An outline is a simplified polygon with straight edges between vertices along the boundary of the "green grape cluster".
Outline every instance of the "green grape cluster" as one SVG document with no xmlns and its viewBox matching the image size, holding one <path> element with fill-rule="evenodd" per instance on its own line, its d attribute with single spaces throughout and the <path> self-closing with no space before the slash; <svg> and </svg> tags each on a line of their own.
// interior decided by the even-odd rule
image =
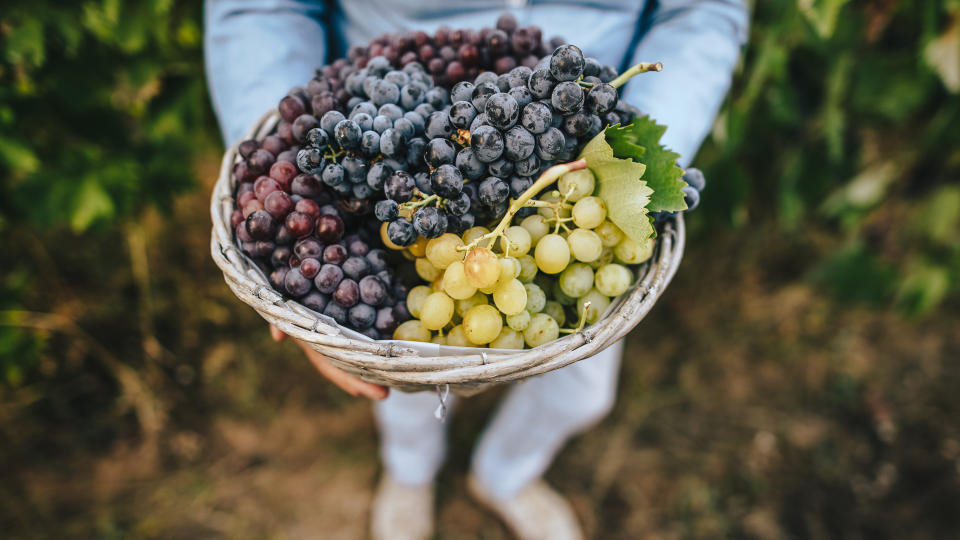
<svg viewBox="0 0 960 540">
<path fill-rule="evenodd" d="M 523 218 L 510 214 L 495 232 L 480 226 L 469 228 L 461 235 L 446 233 L 431 240 L 419 239 L 404 252 L 413 262 L 417 273 L 427 284 L 411 288 L 406 300 L 407 309 L 414 319 L 398 326 L 393 338 L 458 346 L 515 349 L 540 346 L 556 339 L 564 332 L 570 332 L 597 321 L 610 304 L 611 299 L 625 293 L 636 279 L 631 266 L 646 261 L 652 254 L 653 240 L 640 244 L 630 239 L 608 218 L 606 206 L 601 198 L 594 196 L 596 180 L 588 168 L 565 173 L 537 199 L 526 204 L 537 209 Z"/>
</svg>

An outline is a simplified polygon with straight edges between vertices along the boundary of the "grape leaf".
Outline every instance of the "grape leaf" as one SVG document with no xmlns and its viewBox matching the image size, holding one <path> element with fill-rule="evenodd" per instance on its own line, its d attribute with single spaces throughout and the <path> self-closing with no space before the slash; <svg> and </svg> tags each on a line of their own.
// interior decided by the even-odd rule
<svg viewBox="0 0 960 540">
<path fill-rule="evenodd" d="M 644 179 L 653 192 L 648 208 L 649 212 L 667 211 L 672 212 L 688 209 L 681 189 L 687 185 L 681 178 L 684 171 L 675 164 L 680 155 L 666 148 L 659 143 L 661 137 L 667 128 L 659 125 L 648 116 L 636 118 L 632 123 L 626 126 L 612 126 L 606 129 L 606 139 L 616 157 L 633 159 L 646 165 Z"/>
<path fill-rule="evenodd" d="M 621 159 L 614 156 L 614 151 L 607 142 L 604 133 L 600 133 L 587 143 L 580 154 L 580 158 L 585 159 L 588 167 L 594 174 L 598 188 L 598 196 L 603 200 L 607 207 L 609 219 L 621 229 L 628 237 L 637 242 L 642 243 L 652 236 L 654 230 L 647 216 L 647 207 L 653 191 L 642 178 L 646 165 L 629 159 Z"/>
</svg>

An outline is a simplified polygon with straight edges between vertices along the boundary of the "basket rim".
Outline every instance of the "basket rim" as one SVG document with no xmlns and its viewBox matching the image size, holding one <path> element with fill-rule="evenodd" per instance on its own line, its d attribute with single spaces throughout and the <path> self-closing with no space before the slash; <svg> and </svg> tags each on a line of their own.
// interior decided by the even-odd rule
<svg viewBox="0 0 960 540">
<path fill-rule="evenodd" d="M 371 381 L 404 389 L 422 389 L 447 384 L 476 387 L 525 378 L 559 368 L 597 353 L 629 333 L 649 311 L 677 272 L 685 243 L 685 226 L 682 214 L 677 214 L 668 221 L 657 239 L 653 256 L 639 266 L 637 282 L 628 292 L 613 300 L 615 304 L 604 317 L 579 332 L 572 333 L 535 348 L 518 350 L 516 354 L 488 354 L 482 349 L 464 349 L 462 354 L 425 355 L 420 351 L 391 340 L 360 340 L 344 335 L 339 326 L 326 321 L 295 300 L 287 299 L 272 287 L 250 258 L 243 254 L 235 242 L 233 229 L 229 225 L 234 206 L 232 170 L 238 158 L 238 141 L 225 150 L 217 180 L 211 194 L 211 256 L 222 272 L 228 286 L 240 300 L 252 307 L 268 322 L 326 356 L 337 366 Z M 260 139 L 272 132 L 280 118 L 274 108 L 264 114 L 248 131 L 243 139 Z"/>
</svg>

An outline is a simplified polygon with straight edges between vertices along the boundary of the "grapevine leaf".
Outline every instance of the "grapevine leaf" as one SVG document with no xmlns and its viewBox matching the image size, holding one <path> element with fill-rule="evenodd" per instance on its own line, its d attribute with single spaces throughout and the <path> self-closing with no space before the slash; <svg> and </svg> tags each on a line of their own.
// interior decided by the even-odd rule
<svg viewBox="0 0 960 540">
<path fill-rule="evenodd" d="M 659 125 L 647 115 L 636 119 L 627 126 L 612 126 L 606 130 L 606 138 L 616 157 L 633 159 L 646 165 L 644 179 L 653 192 L 648 209 L 650 213 L 661 211 L 675 212 L 688 209 L 681 189 L 687 185 L 681 178 L 684 171 L 675 164 L 680 155 L 662 146 L 659 141 L 667 127 Z"/>
<path fill-rule="evenodd" d="M 621 229 L 628 237 L 641 244 L 653 235 L 654 230 L 647 216 L 647 206 L 654 191 L 641 179 L 647 166 L 633 160 L 616 158 L 613 151 L 602 132 L 587 143 L 579 156 L 587 161 L 587 166 L 594 174 L 598 188 L 598 195 L 604 202 L 607 207 L 609 219 Z"/>
</svg>

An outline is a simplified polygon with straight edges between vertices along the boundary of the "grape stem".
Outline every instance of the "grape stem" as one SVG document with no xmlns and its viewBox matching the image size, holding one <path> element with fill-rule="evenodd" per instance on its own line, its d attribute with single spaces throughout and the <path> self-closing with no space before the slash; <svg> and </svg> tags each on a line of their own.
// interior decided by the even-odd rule
<svg viewBox="0 0 960 540">
<path fill-rule="evenodd" d="M 663 67 L 662 62 L 656 62 L 652 63 L 639 63 L 629 68 L 616 78 L 609 83 L 613 88 L 618 88 L 625 84 L 629 79 L 639 74 L 651 71 L 661 72 Z"/>
<path fill-rule="evenodd" d="M 486 247 L 491 250 L 497 239 L 509 225 L 517 212 L 525 206 L 528 201 L 559 179 L 559 177 L 569 172 L 586 169 L 586 159 L 580 159 L 569 163 L 556 165 L 549 168 L 539 177 L 537 181 L 526 190 L 516 199 L 512 201 L 506 214 L 494 230 L 478 240 L 489 237 L 491 238 Z"/>
<path fill-rule="evenodd" d="M 571 329 L 560 329 L 559 332 L 562 333 L 576 333 L 582 331 L 585 326 L 586 322 L 586 316 L 592 302 L 587 301 L 589 302 L 585 302 L 580 316 L 577 328 Z"/>
</svg>

